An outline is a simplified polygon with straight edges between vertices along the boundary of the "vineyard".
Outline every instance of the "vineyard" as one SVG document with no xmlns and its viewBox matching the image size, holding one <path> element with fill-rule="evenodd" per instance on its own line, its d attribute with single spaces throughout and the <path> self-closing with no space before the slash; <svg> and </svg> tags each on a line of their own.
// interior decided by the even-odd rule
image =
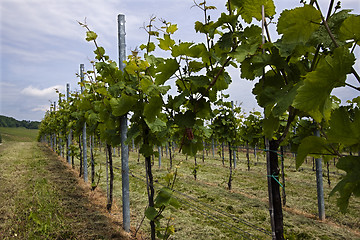
<svg viewBox="0 0 360 240">
<path fill-rule="evenodd" d="M 227 190 L 228 174 L 228 166 L 222 165 L 222 159 L 219 155 L 212 157 L 211 149 L 205 153 L 204 162 L 201 153 L 196 158 L 198 166 L 196 181 L 194 175 L 194 169 L 195 157 L 187 157 L 176 153 L 173 157 L 173 165 L 177 170 L 177 178 L 174 188 L 173 196 L 180 204 L 180 208 L 172 208 L 163 214 L 165 218 L 171 218 L 171 223 L 175 228 L 175 233 L 171 236 L 174 239 L 271 239 L 271 229 L 267 205 L 267 179 L 264 170 L 266 165 L 265 154 L 260 152 L 255 156 L 251 151 L 250 160 L 250 171 L 247 170 L 248 166 L 245 152 L 238 152 L 239 158 L 233 176 L 233 187 L 231 191 Z M 295 159 L 290 153 L 285 156 L 286 186 L 286 204 L 284 208 L 284 217 L 286 224 L 285 236 L 289 239 L 356 239 L 360 237 L 358 229 L 360 223 L 358 217 L 360 209 L 357 207 L 360 201 L 356 200 L 350 205 L 347 215 L 341 214 L 336 206 L 336 198 L 326 199 L 326 209 L 327 219 L 323 222 L 318 221 L 317 212 L 316 184 L 311 157 L 298 172 L 295 168 Z M 138 152 L 134 149 L 130 154 L 129 162 L 130 170 L 130 206 L 133 224 L 136 229 L 144 219 L 139 231 L 149 233 L 148 220 L 144 216 L 144 210 L 147 206 L 146 175 L 143 165 L 143 161 L 138 160 Z M 153 169 L 155 182 L 154 186 L 157 191 L 167 185 L 166 177 L 169 172 L 170 164 L 170 154 L 166 155 L 165 147 L 159 168 L 159 158 L 154 159 Z M 115 149 L 114 168 L 114 201 L 121 204 L 121 164 L 117 149 Z M 327 196 L 336 182 L 340 180 L 344 172 L 337 170 L 332 161 L 329 167 L 331 186 L 326 183 L 328 173 L 324 172 L 324 191 Z M 99 185 L 106 190 L 105 165 L 105 153 L 97 148 L 96 155 L 98 160 L 96 169 L 103 173 Z M 228 164 L 229 159 L 224 159 Z M 75 165 L 80 163 L 75 161 Z"/>
<path fill-rule="evenodd" d="M 248 1 L 230 0 L 225 2 L 227 12 L 223 12 L 217 20 L 211 19 L 210 13 L 217 10 L 205 1 L 193 3 L 204 18 L 194 23 L 196 33 L 203 34 L 204 42 L 184 42 L 174 37 L 179 27 L 175 24 L 152 16 L 144 28 L 149 37 L 126 58 L 125 15 L 118 15 L 119 63 L 109 58 L 97 35 L 86 22 L 78 22 L 86 31 L 86 41 L 93 44 L 95 57 L 91 62 L 93 69 L 87 70 L 80 64 L 79 78 L 80 92 L 71 92 L 68 84 L 66 94 L 59 92 L 59 100 L 51 105 L 40 126 L 39 141 L 47 145 L 77 171 L 85 182 L 89 182 L 94 193 L 99 187 L 106 192 L 107 200 L 103 207 L 113 213 L 115 204 L 122 205 L 123 229 L 136 237 L 139 231 L 154 239 L 359 239 L 360 153 L 360 98 L 358 94 L 351 100 L 343 104 L 332 91 L 343 86 L 359 92 L 360 78 L 355 67 L 356 58 L 354 53 L 360 42 L 360 17 L 330 0 L 327 13 L 321 10 L 317 0 L 301 1 L 302 6 L 283 11 L 274 23 L 275 6 L 273 1 Z M 232 81 L 256 81 L 252 92 L 263 112 L 245 112 L 224 93 Z M 239 69 L 241 80 L 233 80 L 228 70 Z M 278 39 L 272 39 L 269 27 L 275 23 Z M 169 95 L 170 90 L 176 90 L 177 94 Z"/>
</svg>

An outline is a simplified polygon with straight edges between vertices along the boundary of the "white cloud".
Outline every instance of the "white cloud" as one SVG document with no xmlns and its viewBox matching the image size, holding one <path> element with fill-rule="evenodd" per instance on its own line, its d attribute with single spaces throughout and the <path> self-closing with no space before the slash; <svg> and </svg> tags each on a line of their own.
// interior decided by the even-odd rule
<svg viewBox="0 0 360 240">
<path fill-rule="evenodd" d="M 32 97 L 47 98 L 54 98 L 56 95 L 56 89 L 60 91 L 64 90 L 64 86 L 60 85 L 58 85 L 50 87 L 43 89 L 39 89 L 34 87 L 30 85 L 22 90 L 21 93 L 21 94 Z"/>
<path fill-rule="evenodd" d="M 31 109 L 32 112 L 47 112 L 45 111 L 49 110 L 49 105 L 40 105 L 36 107 Z"/>
</svg>

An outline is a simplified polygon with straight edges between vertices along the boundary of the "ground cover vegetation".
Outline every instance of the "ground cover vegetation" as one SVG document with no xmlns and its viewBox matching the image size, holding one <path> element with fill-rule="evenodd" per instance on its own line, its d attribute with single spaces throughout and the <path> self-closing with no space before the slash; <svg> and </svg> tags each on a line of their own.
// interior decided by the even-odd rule
<svg viewBox="0 0 360 240">
<path fill-rule="evenodd" d="M 91 193 L 89 185 L 80 182 L 74 172 L 55 154 L 46 146 L 35 141 L 39 131 L 22 128 L 0 128 L 4 137 L 3 142 L 0 146 L 0 180 L 1 184 L 0 195 L 0 239 L 129 239 L 129 235 L 121 231 L 119 220 L 115 218 L 111 218 L 101 206 L 105 198 L 99 193 Z"/>
</svg>

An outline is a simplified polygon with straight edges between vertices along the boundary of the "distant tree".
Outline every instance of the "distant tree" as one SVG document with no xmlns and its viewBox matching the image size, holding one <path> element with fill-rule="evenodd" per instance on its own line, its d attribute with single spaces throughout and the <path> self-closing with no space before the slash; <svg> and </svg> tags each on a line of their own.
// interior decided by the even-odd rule
<svg viewBox="0 0 360 240">
<path fill-rule="evenodd" d="M 32 121 L 26 120 L 19 121 L 11 117 L 0 115 L 0 127 L 24 127 L 28 129 L 37 129 L 39 128 L 40 122 L 36 121 Z"/>
</svg>

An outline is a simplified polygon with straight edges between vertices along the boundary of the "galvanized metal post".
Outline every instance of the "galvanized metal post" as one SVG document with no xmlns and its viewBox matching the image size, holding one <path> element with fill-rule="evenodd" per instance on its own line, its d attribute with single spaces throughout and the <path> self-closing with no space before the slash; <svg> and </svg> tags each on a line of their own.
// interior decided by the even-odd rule
<svg viewBox="0 0 360 240">
<path fill-rule="evenodd" d="M 50 137 L 49 135 L 51 149 L 54 150 L 54 144 L 53 137 L 53 133 L 50 133 Z M 50 112 L 54 111 L 53 110 L 52 106 L 51 105 L 50 103 Z"/>
<path fill-rule="evenodd" d="M 317 191 L 318 207 L 319 219 L 321 220 L 325 220 L 325 208 L 324 199 L 323 182 L 322 173 L 323 175 L 322 166 L 322 160 L 321 158 L 317 158 L 315 159 L 316 169 L 316 173 Z M 319 129 L 315 131 L 315 136 L 319 137 L 320 135 Z"/>
<path fill-rule="evenodd" d="M 86 126 L 86 122 L 84 122 L 82 135 L 83 149 L 83 171 L 84 181 L 86 182 L 88 181 L 88 177 L 87 160 L 87 145 Z M 80 78 L 82 83 L 84 83 L 84 64 L 80 64 Z M 85 92 L 84 91 L 84 86 L 81 86 L 81 93 Z"/>
<path fill-rule="evenodd" d="M 53 134 L 53 151 L 55 151 L 56 153 L 57 147 L 57 132 L 56 132 L 54 133 Z M 56 112 L 56 102 L 54 102 L 54 112 Z"/>
<path fill-rule="evenodd" d="M 63 145 L 62 147 L 63 143 L 62 138 L 63 133 L 61 132 L 59 132 L 59 151 L 60 157 L 63 157 Z M 61 100 L 61 96 L 59 93 L 59 111 L 61 106 L 60 104 L 62 99 Z"/>
<path fill-rule="evenodd" d="M 122 180 L 122 191 L 123 213 L 123 228 L 126 232 L 130 232 L 130 208 L 129 185 L 129 166 L 128 161 L 129 157 L 128 146 L 125 142 L 127 138 L 127 114 L 123 115 L 125 116 L 121 116 L 121 121 L 120 125 L 121 129 L 121 158 Z M 119 69 L 122 70 L 125 68 L 126 51 L 125 34 L 126 36 L 125 27 L 125 15 L 119 13 L 118 18 L 118 36 L 119 58 Z"/>
<path fill-rule="evenodd" d="M 159 168 L 161 168 L 161 146 L 158 146 L 158 153 L 159 155 L 158 160 L 159 164 Z"/>
<path fill-rule="evenodd" d="M 212 136 L 212 144 L 211 142 L 212 146 L 212 155 L 214 159 L 215 156 L 215 152 L 214 143 L 214 139 Z"/>
<path fill-rule="evenodd" d="M 67 145 L 68 149 L 67 147 L 67 161 L 70 166 L 71 164 L 71 152 L 72 136 L 72 129 L 69 129 L 69 131 L 67 141 L 68 144 Z M 66 86 L 67 92 L 66 97 L 67 95 L 67 101 L 69 101 L 70 97 L 70 85 L 68 82 Z"/>
<path fill-rule="evenodd" d="M 234 169 L 236 169 L 236 151 L 234 148 L 232 152 L 233 154 L 233 161 Z M 232 100 L 231 102 L 233 114 L 234 116 L 234 103 Z M 234 147 L 233 145 L 232 147 Z"/>
</svg>

